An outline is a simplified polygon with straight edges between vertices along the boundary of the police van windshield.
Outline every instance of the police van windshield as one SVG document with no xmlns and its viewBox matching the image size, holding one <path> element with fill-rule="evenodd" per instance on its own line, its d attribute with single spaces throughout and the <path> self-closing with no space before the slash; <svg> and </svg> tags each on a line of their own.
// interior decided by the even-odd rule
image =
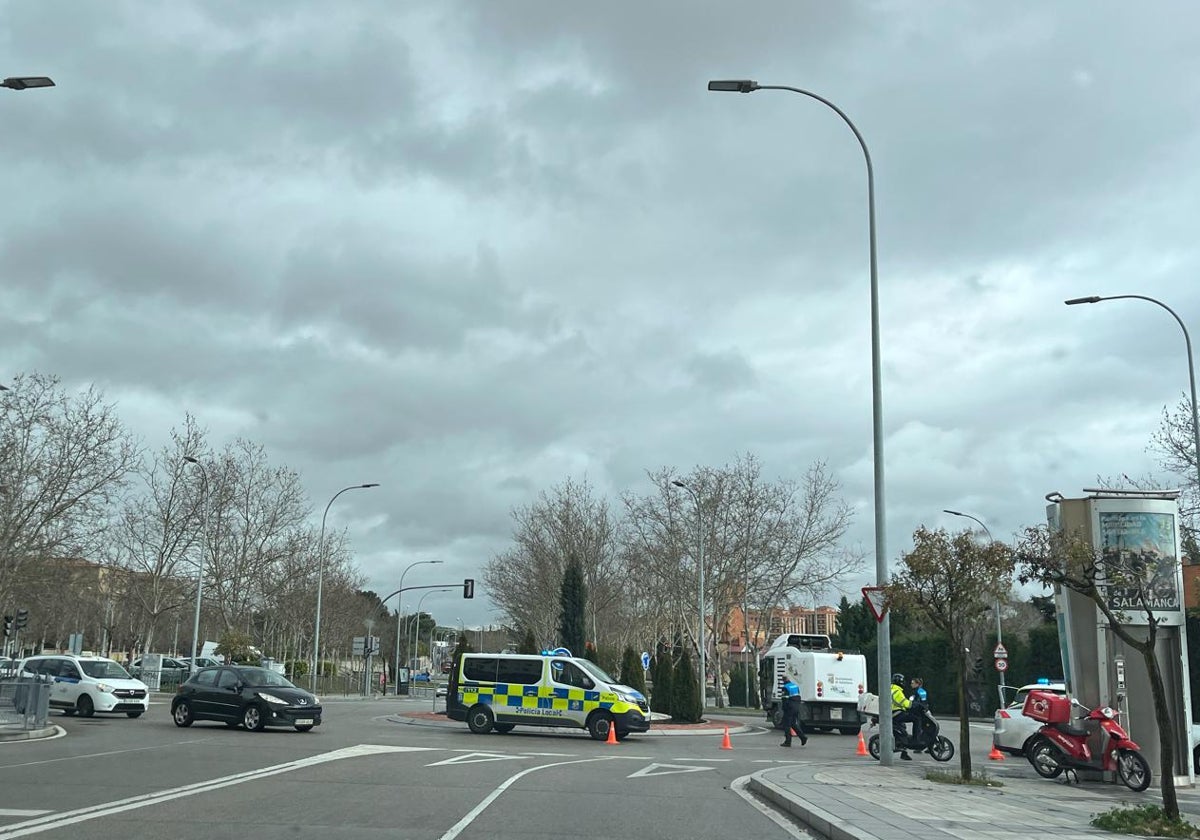
<svg viewBox="0 0 1200 840">
<path fill-rule="evenodd" d="M 84 673 L 90 677 L 100 679 L 131 679 L 129 673 L 120 665 L 114 661 L 104 660 L 81 660 L 79 664 Z"/>
<path fill-rule="evenodd" d="M 601 668 L 596 664 L 588 660 L 582 659 L 576 661 L 580 666 L 598 681 L 614 685 L 617 681 L 610 676 Z"/>
</svg>

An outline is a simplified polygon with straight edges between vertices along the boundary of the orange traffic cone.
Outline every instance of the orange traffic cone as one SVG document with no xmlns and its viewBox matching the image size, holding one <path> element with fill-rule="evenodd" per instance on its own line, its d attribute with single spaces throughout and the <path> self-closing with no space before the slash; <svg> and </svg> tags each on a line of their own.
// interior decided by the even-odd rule
<svg viewBox="0 0 1200 840">
<path fill-rule="evenodd" d="M 732 747 L 730 739 L 728 725 L 724 729 L 724 734 L 720 749 L 725 750 L 732 750 Z"/>
<path fill-rule="evenodd" d="M 615 725 L 610 722 L 607 739 L 605 743 L 609 745 L 617 745 L 618 743 L 615 732 Z"/>
<path fill-rule="evenodd" d="M 867 750 L 865 741 L 862 733 L 860 730 L 858 737 L 858 741 L 856 753 L 857 756 L 866 756 L 869 754 Z"/>
<path fill-rule="evenodd" d="M 988 756 L 989 760 L 999 761 L 1003 761 L 1004 757 L 995 744 L 994 743 L 991 751 Z"/>
</svg>

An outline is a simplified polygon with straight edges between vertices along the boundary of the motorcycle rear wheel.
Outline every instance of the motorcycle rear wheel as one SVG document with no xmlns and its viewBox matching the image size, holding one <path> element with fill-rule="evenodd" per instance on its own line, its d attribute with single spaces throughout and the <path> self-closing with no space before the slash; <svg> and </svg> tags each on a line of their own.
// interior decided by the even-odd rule
<svg viewBox="0 0 1200 840">
<path fill-rule="evenodd" d="M 867 747 L 870 754 L 874 759 L 879 760 L 881 751 L 880 746 L 880 738 L 878 734 L 874 734 L 868 741 Z"/>
<path fill-rule="evenodd" d="M 928 750 L 929 754 L 937 761 L 942 762 L 946 762 L 952 759 L 955 753 L 954 743 L 944 736 L 938 736 L 937 740 Z"/>
<path fill-rule="evenodd" d="M 1146 789 L 1151 781 L 1151 772 L 1148 763 L 1139 752 L 1132 750 L 1119 750 L 1116 757 L 1116 766 L 1117 774 L 1122 783 L 1135 792 L 1140 792 Z"/>
<path fill-rule="evenodd" d="M 1062 774 L 1064 767 L 1061 755 L 1057 747 L 1045 738 L 1041 737 L 1035 740 L 1026 751 L 1028 759 L 1033 768 L 1041 777 L 1050 779 L 1055 778 Z"/>
</svg>

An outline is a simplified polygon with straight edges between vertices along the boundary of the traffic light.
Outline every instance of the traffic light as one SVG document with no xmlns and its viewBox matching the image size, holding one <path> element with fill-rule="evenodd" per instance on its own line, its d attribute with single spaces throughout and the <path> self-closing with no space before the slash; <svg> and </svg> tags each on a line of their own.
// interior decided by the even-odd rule
<svg viewBox="0 0 1200 840">
<path fill-rule="evenodd" d="M 27 626 L 29 613 L 27 609 L 23 608 L 17 609 L 15 625 L 18 630 L 23 629 Z"/>
<path fill-rule="evenodd" d="M 473 599 L 474 595 L 474 579 L 464 579 L 463 590 L 463 597 L 466 599 Z"/>
<path fill-rule="evenodd" d="M 4 638 L 8 638 L 12 636 L 14 631 L 14 618 L 8 614 L 3 617 L 3 630 Z"/>
</svg>

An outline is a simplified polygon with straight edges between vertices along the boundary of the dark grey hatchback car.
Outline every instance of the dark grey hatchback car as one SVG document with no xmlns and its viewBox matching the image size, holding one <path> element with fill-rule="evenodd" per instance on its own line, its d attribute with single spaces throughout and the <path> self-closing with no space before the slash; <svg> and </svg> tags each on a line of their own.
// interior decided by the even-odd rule
<svg viewBox="0 0 1200 840">
<path fill-rule="evenodd" d="M 180 685 L 171 705 L 172 718 L 177 726 L 186 727 L 198 720 L 220 721 L 231 727 L 241 726 L 250 731 L 260 731 L 268 726 L 291 727 L 304 733 L 321 724 L 322 709 L 318 698 L 294 685 L 281 675 L 264 668 L 234 665 L 200 670 Z"/>
</svg>

